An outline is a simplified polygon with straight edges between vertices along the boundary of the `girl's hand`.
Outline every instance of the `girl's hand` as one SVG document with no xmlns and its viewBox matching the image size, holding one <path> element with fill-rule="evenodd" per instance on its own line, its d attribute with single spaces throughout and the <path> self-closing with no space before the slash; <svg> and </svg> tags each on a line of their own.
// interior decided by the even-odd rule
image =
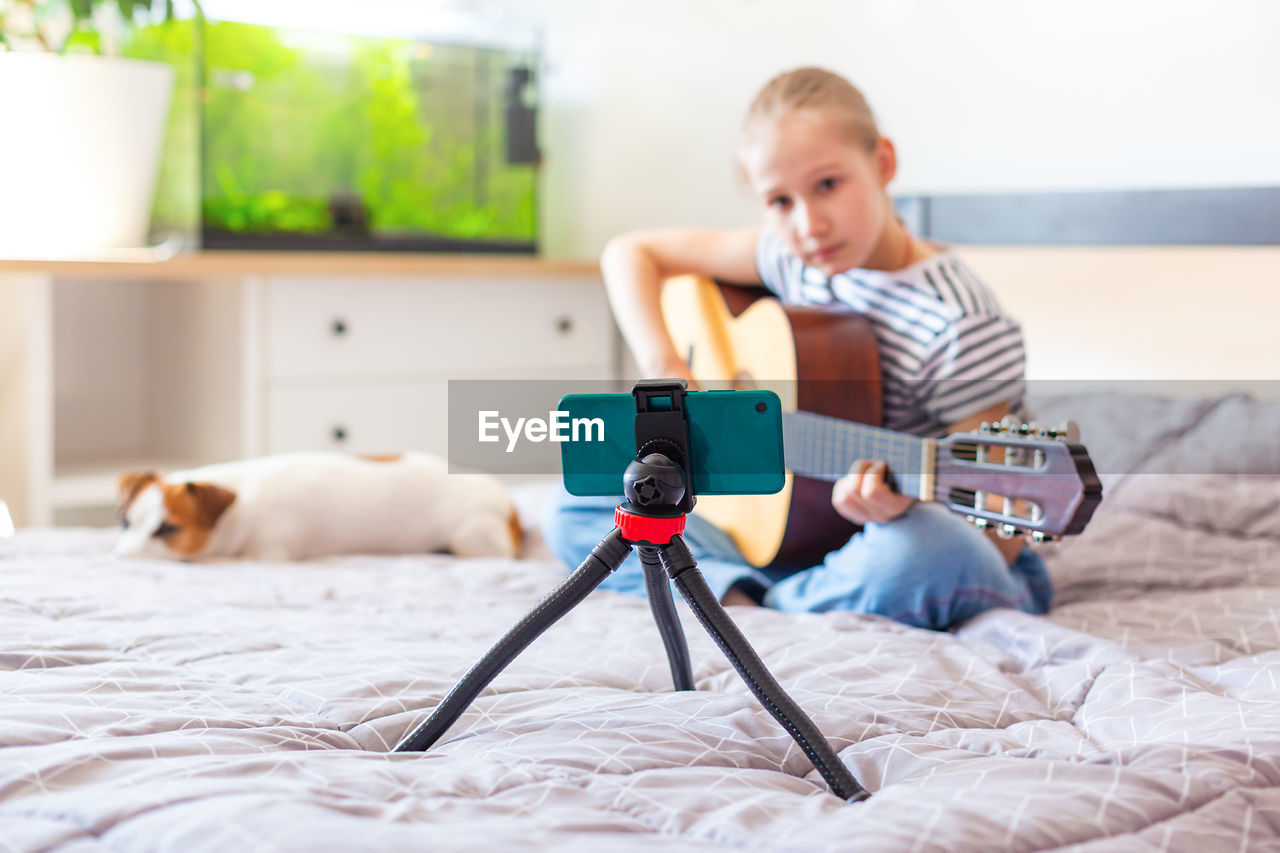
<svg viewBox="0 0 1280 853">
<path fill-rule="evenodd" d="M 909 509 L 915 500 L 891 490 L 885 479 L 886 467 L 885 461 L 859 460 L 853 463 L 848 474 L 836 482 L 833 488 L 832 505 L 840 515 L 854 523 L 864 525 L 870 522 L 884 523 L 900 516 Z"/>
</svg>

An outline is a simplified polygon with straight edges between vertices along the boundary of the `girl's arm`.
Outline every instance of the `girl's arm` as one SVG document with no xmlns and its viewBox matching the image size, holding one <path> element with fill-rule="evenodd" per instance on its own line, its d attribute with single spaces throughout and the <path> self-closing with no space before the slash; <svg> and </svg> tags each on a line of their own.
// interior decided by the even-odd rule
<svg viewBox="0 0 1280 853">
<path fill-rule="evenodd" d="M 730 230 L 671 229 L 630 232 L 611 239 L 602 253 L 600 264 L 614 317 L 643 374 L 648 377 L 676 376 L 690 379 L 688 369 L 673 345 L 662 321 L 659 297 L 663 278 L 682 274 L 698 274 L 733 283 L 760 284 L 755 261 L 755 252 L 759 228 Z"/>
</svg>

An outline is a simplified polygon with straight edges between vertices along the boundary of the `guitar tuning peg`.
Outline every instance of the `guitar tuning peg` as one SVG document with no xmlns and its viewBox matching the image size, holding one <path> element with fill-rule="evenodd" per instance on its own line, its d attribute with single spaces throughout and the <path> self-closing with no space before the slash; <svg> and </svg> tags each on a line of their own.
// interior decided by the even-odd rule
<svg viewBox="0 0 1280 853">
<path fill-rule="evenodd" d="M 1018 532 L 1018 528 L 1011 524 L 1001 524 L 997 529 L 997 535 L 1003 539 L 1010 539 Z"/>
<path fill-rule="evenodd" d="M 980 518 L 970 516 L 969 519 L 979 531 L 985 530 L 988 525 L 988 519 Z"/>
<path fill-rule="evenodd" d="M 1067 420 L 1062 423 L 1056 431 L 1055 438 L 1070 443 L 1079 443 L 1080 439 L 1080 433 L 1078 425 L 1073 420 Z"/>
<path fill-rule="evenodd" d="M 990 433 L 992 430 L 992 424 L 986 421 L 982 421 L 979 426 L 978 432 L 984 434 Z"/>
<path fill-rule="evenodd" d="M 1037 530 L 1032 531 L 1026 531 L 1025 538 L 1027 542 L 1035 544 L 1040 544 L 1051 538 L 1047 536 L 1043 531 Z"/>
</svg>

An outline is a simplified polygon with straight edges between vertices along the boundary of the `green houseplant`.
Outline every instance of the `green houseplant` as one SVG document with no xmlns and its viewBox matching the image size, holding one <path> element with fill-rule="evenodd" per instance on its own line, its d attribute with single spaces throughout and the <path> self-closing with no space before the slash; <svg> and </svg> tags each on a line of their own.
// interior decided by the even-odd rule
<svg viewBox="0 0 1280 853">
<path fill-rule="evenodd" d="M 163 13 L 166 19 L 174 19 L 174 0 L 0 0 L 0 48 L 12 51 L 36 51 L 60 54 L 71 52 L 114 53 L 112 34 L 142 16 Z M 103 24 L 106 25 L 108 40 L 103 42 Z"/>
<path fill-rule="evenodd" d="M 173 15 L 172 0 L 0 0 L 0 123 L 13 130 L 0 135 L 0 166 L 12 179 L 0 199 L 0 256 L 64 257 L 90 255 L 110 248 L 142 246 L 146 240 L 162 138 L 173 86 L 173 69 L 166 64 L 119 57 L 120 37 L 140 15 Z"/>
</svg>

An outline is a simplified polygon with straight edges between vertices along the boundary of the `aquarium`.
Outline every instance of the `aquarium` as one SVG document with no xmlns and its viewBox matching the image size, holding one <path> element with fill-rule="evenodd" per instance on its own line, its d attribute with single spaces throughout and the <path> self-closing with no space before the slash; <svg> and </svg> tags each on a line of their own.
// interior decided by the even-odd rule
<svg viewBox="0 0 1280 853">
<path fill-rule="evenodd" d="M 129 53 L 169 60 L 179 67 L 179 81 L 153 221 L 159 230 L 195 231 L 204 249 L 272 249 L 535 252 L 537 247 L 537 52 L 532 46 L 490 45 L 433 38 L 357 34 L 209 18 L 139 29 Z"/>
</svg>

